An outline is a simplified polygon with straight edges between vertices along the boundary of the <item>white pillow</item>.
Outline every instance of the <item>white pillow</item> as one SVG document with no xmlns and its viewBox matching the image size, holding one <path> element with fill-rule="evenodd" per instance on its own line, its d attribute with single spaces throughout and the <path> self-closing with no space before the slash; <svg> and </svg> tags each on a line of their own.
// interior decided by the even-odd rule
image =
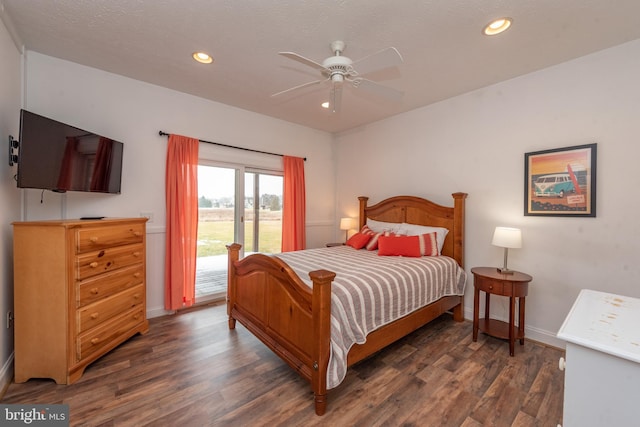
<svg viewBox="0 0 640 427">
<path fill-rule="evenodd" d="M 398 223 L 385 222 L 373 220 L 371 219 L 367 219 L 366 225 L 373 231 L 377 233 L 382 232 L 392 232 L 398 235 L 398 231 L 402 224 Z"/>
<path fill-rule="evenodd" d="M 429 233 L 436 232 L 436 237 L 439 253 L 442 253 L 442 249 L 444 244 L 445 239 L 449 231 L 448 229 L 441 227 L 425 226 L 413 224 L 406 223 L 402 223 L 397 233 L 400 234 L 404 234 L 410 236 L 420 235 Z"/>
</svg>

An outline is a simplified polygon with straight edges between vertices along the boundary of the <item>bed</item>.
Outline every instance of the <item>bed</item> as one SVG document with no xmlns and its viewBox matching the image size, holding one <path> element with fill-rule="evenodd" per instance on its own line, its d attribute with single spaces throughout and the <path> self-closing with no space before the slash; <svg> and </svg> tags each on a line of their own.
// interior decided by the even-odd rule
<svg viewBox="0 0 640 427">
<path fill-rule="evenodd" d="M 330 363 L 341 358 L 347 367 L 353 365 L 447 312 L 452 312 L 454 321 L 463 321 L 463 299 L 464 287 L 437 299 L 367 333 L 366 340 L 349 344 L 343 357 L 335 357 L 335 326 L 336 315 L 332 315 L 332 307 L 337 310 L 338 306 L 335 294 L 339 287 L 335 272 L 325 268 L 308 269 L 308 274 L 302 274 L 298 265 L 294 268 L 284 261 L 290 253 L 273 256 L 257 253 L 239 260 L 240 244 L 228 244 L 228 282 L 227 307 L 229 328 L 234 330 L 237 320 L 309 382 L 314 393 L 315 411 L 318 416 L 326 412 L 327 390 L 335 386 Z M 445 261 L 447 257 L 464 275 L 464 222 L 466 193 L 453 193 L 453 207 L 443 206 L 416 196 L 396 196 L 368 206 L 368 197 L 359 197 L 359 229 L 367 224 L 367 220 L 389 223 L 403 223 L 443 227 L 449 230 L 441 250 L 442 257 L 431 257 Z M 308 250 L 326 258 L 347 258 L 348 251 L 357 252 L 351 248 L 343 247 Z M 344 251 L 330 254 L 331 250 Z M 360 251 L 362 256 L 371 256 Z"/>
</svg>

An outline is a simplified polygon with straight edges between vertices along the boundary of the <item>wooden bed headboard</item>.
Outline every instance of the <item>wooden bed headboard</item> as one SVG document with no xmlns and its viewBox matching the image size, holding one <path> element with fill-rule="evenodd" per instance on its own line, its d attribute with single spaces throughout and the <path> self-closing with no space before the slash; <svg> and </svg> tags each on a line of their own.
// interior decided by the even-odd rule
<svg viewBox="0 0 640 427">
<path fill-rule="evenodd" d="M 360 203 L 359 214 L 359 230 L 365 225 L 368 218 L 373 220 L 397 223 L 406 223 L 447 228 L 449 230 L 441 254 L 454 258 L 464 268 L 464 237 L 465 215 L 465 201 L 467 193 L 453 193 L 454 207 L 443 206 L 422 198 L 413 196 L 397 196 L 386 199 L 374 205 L 367 206 L 368 197 L 362 196 L 358 198 Z"/>
</svg>

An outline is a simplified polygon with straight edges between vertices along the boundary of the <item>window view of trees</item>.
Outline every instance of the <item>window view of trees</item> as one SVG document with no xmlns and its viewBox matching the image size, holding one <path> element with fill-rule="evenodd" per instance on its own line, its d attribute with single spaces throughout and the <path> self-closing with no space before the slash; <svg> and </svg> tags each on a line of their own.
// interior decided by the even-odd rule
<svg viewBox="0 0 640 427">
<path fill-rule="evenodd" d="M 198 208 L 233 208 L 234 204 L 232 198 L 226 197 L 211 199 L 201 195 L 198 201 Z M 282 208 L 282 196 L 273 194 L 263 194 L 260 198 L 260 209 L 275 211 L 280 211 Z M 245 208 L 253 208 L 254 202 L 253 197 L 245 197 Z"/>
</svg>

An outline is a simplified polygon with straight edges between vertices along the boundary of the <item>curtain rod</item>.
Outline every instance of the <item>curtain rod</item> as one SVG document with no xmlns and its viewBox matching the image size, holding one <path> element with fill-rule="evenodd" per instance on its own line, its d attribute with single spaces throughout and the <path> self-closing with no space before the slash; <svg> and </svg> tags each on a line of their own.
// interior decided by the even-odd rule
<svg viewBox="0 0 640 427">
<path fill-rule="evenodd" d="M 229 145 L 221 143 L 208 141 L 199 139 L 199 142 L 217 145 L 220 146 L 230 148 L 254 152 L 263 154 L 272 155 L 283 157 L 283 154 L 274 153 L 263 151 L 248 148 Z M 160 136 L 169 136 L 170 134 L 160 130 L 159 133 Z M 302 160 L 307 161 L 306 157 Z"/>
</svg>

